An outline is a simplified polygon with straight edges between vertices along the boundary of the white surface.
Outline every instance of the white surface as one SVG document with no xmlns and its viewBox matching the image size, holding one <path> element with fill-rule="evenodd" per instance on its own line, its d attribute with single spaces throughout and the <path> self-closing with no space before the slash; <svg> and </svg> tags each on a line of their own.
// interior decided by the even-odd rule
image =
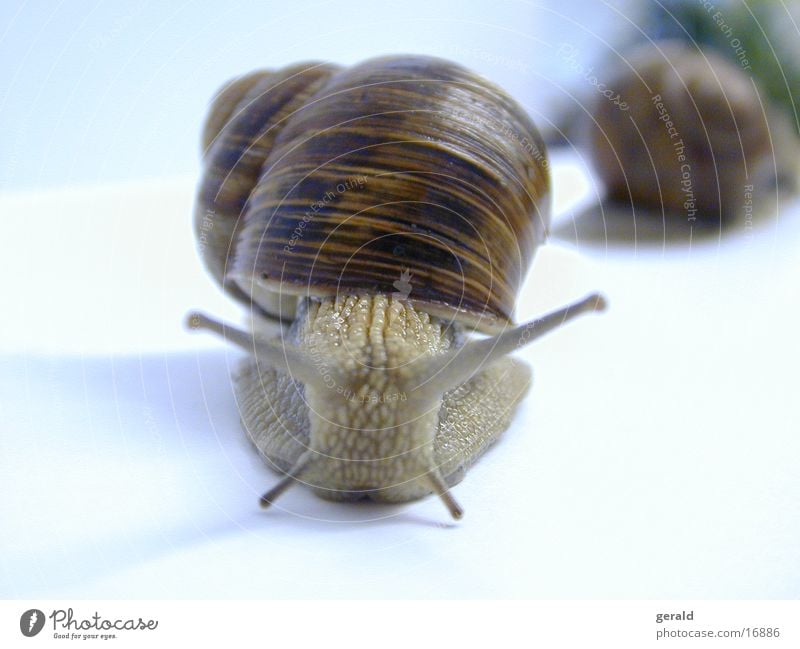
<svg viewBox="0 0 800 649">
<path fill-rule="evenodd" d="M 180 325 L 186 310 L 196 307 L 238 320 L 240 311 L 215 289 L 195 258 L 189 224 L 194 181 L 180 180 L 2 197 L 2 357 L 0 361 L 0 597 L 322 597 L 795 598 L 800 596 L 800 440 L 797 410 L 800 208 L 783 204 L 777 217 L 764 213 L 752 234 L 737 231 L 688 244 L 640 243 L 636 247 L 585 240 L 543 248 L 521 296 L 518 319 L 525 319 L 598 288 L 612 303 L 607 314 L 578 321 L 521 353 L 534 364 L 535 385 L 506 436 L 454 490 L 467 515 L 454 525 L 436 498 L 401 506 L 332 504 L 294 487 L 269 513 L 259 510 L 256 497 L 277 479 L 252 452 L 241 432 L 228 375 L 239 354 L 209 337 L 185 334 Z M 569 231 L 572 209 L 591 201 L 591 183 L 571 156 L 555 155 L 555 179 L 563 231 Z"/>
<path fill-rule="evenodd" d="M 459 62 L 501 85 L 543 124 L 554 111 L 548 104 L 553 97 L 571 105 L 569 91 L 588 90 L 585 80 L 577 78 L 559 48 L 563 41 L 575 47 L 578 62 L 589 67 L 618 30 L 630 27 L 627 19 L 636 13 L 617 13 L 616 8 L 637 5 L 636 0 L 536 0 L 404 0 L 400 3 L 353 0 L 188 0 L 177 3 L 148 1 L 131 2 L 4 0 L 0 7 L 0 117 L 6 133 L 0 151 L 0 191 L 95 183 L 196 173 L 198 166 L 199 128 L 211 97 L 226 80 L 254 69 L 279 67 L 305 60 L 325 60 L 348 65 L 380 54 L 421 53 L 445 57 Z"/>
</svg>

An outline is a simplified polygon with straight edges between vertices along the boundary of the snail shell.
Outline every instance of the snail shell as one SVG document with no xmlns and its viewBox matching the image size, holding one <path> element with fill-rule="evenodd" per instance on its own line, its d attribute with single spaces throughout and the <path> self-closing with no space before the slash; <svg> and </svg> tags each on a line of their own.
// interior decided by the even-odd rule
<svg viewBox="0 0 800 649">
<path fill-rule="evenodd" d="M 728 219 L 742 206 L 746 186 L 762 183 L 769 175 L 773 162 L 769 130 L 758 94 L 750 78 L 735 66 L 712 52 L 700 52 L 679 42 L 664 41 L 637 48 L 625 57 L 624 69 L 606 85 L 620 96 L 615 103 L 599 94 L 590 112 L 596 121 L 591 131 L 591 153 L 596 171 L 605 184 L 611 197 L 638 207 L 655 208 L 660 218 L 662 205 L 667 212 L 690 221 Z"/>
<path fill-rule="evenodd" d="M 345 69 L 314 63 L 249 75 L 229 85 L 214 102 L 204 135 L 206 169 L 200 187 L 196 225 L 200 237 L 204 222 L 215 238 L 204 250 L 204 259 L 214 275 L 242 299 L 253 299 L 264 311 L 291 319 L 296 296 L 328 296 L 347 291 L 396 292 L 395 282 L 404 277 L 413 277 L 409 300 L 436 315 L 453 317 L 482 331 L 496 331 L 511 322 L 516 295 L 538 245 L 542 243 L 550 218 L 549 174 L 542 139 L 525 112 L 499 89 L 455 64 L 427 57 L 386 57 Z"/>
<path fill-rule="evenodd" d="M 261 500 L 266 506 L 295 480 L 302 480 L 327 499 L 405 501 L 437 492 L 456 518 L 462 513 L 448 492 L 472 462 L 503 432 L 530 382 L 530 369 L 507 356 L 511 351 L 578 314 L 603 307 L 597 295 L 520 329 L 510 327 L 516 294 L 551 218 L 549 170 L 542 140 L 526 113 L 501 90 L 457 65 L 433 58 L 408 56 L 378 58 L 347 69 L 315 62 L 251 74 L 229 84 L 215 99 L 204 131 L 205 171 L 199 188 L 195 224 L 202 257 L 214 277 L 241 302 L 293 324 L 284 336 L 269 340 L 194 314 L 189 326 L 214 330 L 251 353 L 234 380 L 244 428 L 265 458 L 287 476 Z M 477 342 L 466 339 L 471 330 L 503 333 Z"/>
</svg>

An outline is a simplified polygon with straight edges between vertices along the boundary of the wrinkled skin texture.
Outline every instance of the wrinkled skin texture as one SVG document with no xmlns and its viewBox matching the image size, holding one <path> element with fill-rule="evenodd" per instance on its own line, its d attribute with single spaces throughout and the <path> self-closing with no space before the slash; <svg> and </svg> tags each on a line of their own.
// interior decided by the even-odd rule
<svg viewBox="0 0 800 649">
<path fill-rule="evenodd" d="M 276 470 L 287 472 L 309 448 L 313 452 L 311 463 L 301 479 L 323 497 L 335 500 L 369 499 L 387 502 L 401 502 L 416 499 L 434 491 L 426 476 L 434 467 L 450 487 L 463 477 L 465 469 L 483 453 L 508 426 L 516 406 L 528 390 L 532 374 L 528 366 L 507 356 L 437 399 L 422 398 L 414 377 L 415 360 L 446 352 L 462 344 L 463 334 L 459 325 L 447 323 L 388 295 L 362 295 L 302 302 L 297 320 L 283 342 L 307 350 L 325 379 L 324 387 L 307 388 L 284 372 L 258 363 L 258 358 L 247 358 L 234 380 L 243 426 L 260 452 Z M 345 369 L 348 383 L 339 385 L 329 373 L 331 368 Z"/>
</svg>

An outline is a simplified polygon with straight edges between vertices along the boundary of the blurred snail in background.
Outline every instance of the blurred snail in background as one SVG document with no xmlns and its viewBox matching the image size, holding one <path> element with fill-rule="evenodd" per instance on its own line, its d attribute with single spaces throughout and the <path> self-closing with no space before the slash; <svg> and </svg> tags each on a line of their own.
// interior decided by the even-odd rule
<svg viewBox="0 0 800 649">
<path fill-rule="evenodd" d="M 600 95 L 589 110 L 596 123 L 591 126 L 590 149 L 594 166 L 611 197 L 639 208 L 652 208 L 661 217 L 662 205 L 667 218 L 681 218 L 690 223 L 697 221 L 724 222 L 734 217 L 745 201 L 745 194 L 774 181 L 784 167 L 781 155 L 773 157 L 773 151 L 782 147 L 771 127 L 764 101 L 750 77 L 735 65 L 711 51 L 703 51 L 676 41 L 662 41 L 638 47 L 623 57 L 622 71 L 609 81 L 608 86 L 618 93 L 625 104 L 623 108 Z"/>
<path fill-rule="evenodd" d="M 530 369 L 508 354 L 577 315 L 605 307 L 597 294 L 518 328 L 511 323 L 516 295 L 549 225 L 551 188 L 546 154 L 539 133 L 522 108 L 501 90 L 455 64 L 426 56 L 377 58 L 349 68 L 313 62 L 247 75 L 226 85 L 213 102 L 203 135 L 204 169 L 196 204 L 195 229 L 204 263 L 218 282 L 254 313 L 252 334 L 196 313 L 188 316 L 189 327 L 213 330 L 251 354 L 233 379 L 243 426 L 262 456 L 285 476 L 260 501 L 266 507 L 296 480 L 326 499 L 402 502 L 437 493 L 456 519 L 463 512 L 448 491 L 509 424 L 515 407 L 530 386 Z M 264 323 L 273 319 L 290 325 L 281 334 L 268 339 Z M 492 335 L 482 339 L 469 339 L 473 331 Z"/>
</svg>

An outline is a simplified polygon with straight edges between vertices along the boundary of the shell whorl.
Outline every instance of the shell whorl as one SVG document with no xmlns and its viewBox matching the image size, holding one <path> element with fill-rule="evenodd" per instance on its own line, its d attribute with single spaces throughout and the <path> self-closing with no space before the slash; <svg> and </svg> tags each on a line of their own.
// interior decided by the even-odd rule
<svg viewBox="0 0 800 649">
<path fill-rule="evenodd" d="M 202 140 L 204 160 L 204 172 L 199 188 L 194 221 L 196 237 L 200 243 L 201 255 L 212 275 L 238 298 L 248 301 L 249 297 L 234 285 L 223 281 L 247 201 L 258 181 L 264 162 L 271 152 L 276 138 L 290 116 L 299 109 L 319 85 L 337 69 L 333 66 L 318 64 L 299 64 L 276 71 L 257 71 L 233 80 L 220 90 L 212 103 L 203 131 Z"/>
<path fill-rule="evenodd" d="M 595 100 L 592 113 L 596 123 L 590 133 L 591 151 L 595 169 L 614 199 L 649 209 L 655 217 L 661 218 L 661 207 L 691 221 L 700 218 L 712 221 L 731 217 L 741 205 L 746 186 L 768 178 L 773 165 L 770 130 L 758 92 L 749 76 L 714 51 L 701 52 L 680 42 L 663 41 L 638 47 L 626 56 L 625 64 L 609 83 L 627 108 L 622 111 L 617 103 L 600 94 Z"/>
<path fill-rule="evenodd" d="M 544 238 L 550 217 L 549 172 L 543 142 L 526 113 L 501 90 L 457 65 L 437 59 L 411 56 L 378 58 L 344 70 L 312 63 L 268 75 L 244 77 L 225 92 L 243 95 L 235 104 L 222 93 L 208 122 L 206 139 L 211 141 L 198 204 L 198 224 L 209 211 L 228 224 L 222 233 L 229 247 L 218 245 L 207 262 L 232 290 L 264 307 L 270 295 L 317 296 L 364 291 L 401 295 L 437 315 L 453 318 L 489 332 L 511 322 L 516 295 L 537 247 Z"/>
</svg>

